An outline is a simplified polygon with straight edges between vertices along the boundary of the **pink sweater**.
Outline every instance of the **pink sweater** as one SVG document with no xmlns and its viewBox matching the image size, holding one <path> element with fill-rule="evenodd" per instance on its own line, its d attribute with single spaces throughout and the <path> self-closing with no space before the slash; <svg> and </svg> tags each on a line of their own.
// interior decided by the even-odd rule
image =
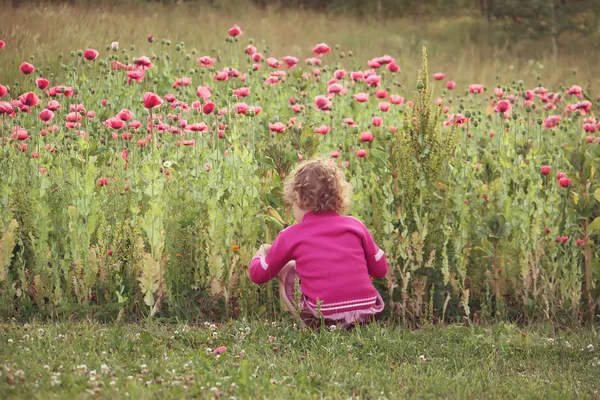
<svg viewBox="0 0 600 400">
<path fill-rule="evenodd" d="M 310 305 L 316 309 L 319 300 L 321 312 L 324 316 L 341 312 L 373 308 L 375 304 L 378 294 L 369 277 L 382 278 L 387 274 L 387 262 L 383 251 L 379 249 L 365 225 L 357 219 L 335 213 L 319 213 L 309 212 L 304 217 L 302 222 L 284 229 L 273 243 L 265 257 L 253 257 L 250 267 L 250 279 L 257 284 L 265 283 L 274 278 L 290 260 L 296 260 L 296 271 L 301 281 L 301 291 Z"/>
</svg>

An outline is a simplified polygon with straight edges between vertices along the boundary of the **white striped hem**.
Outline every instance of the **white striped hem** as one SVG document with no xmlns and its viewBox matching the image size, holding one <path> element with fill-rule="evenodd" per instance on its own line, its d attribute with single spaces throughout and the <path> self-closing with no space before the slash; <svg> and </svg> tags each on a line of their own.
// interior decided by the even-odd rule
<svg viewBox="0 0 600 400">
<path fill-rule="evenodd" d="M 379 250 L 375 255 L 375 261 L 378 262 L 384 255 L 384 251 L 380 249 Z"/>
<path fill-rule="evenodd" d="M 315 308 L 319 309 L 322 311 L 329 311 L 345 309 L 355 307 L 367 306 L 369 305 L 374 306 L 376 302 L 376 300 L 372 300 L 374 301 L 367 301 L 369 302 L 351 304 L 342 306 L 326 307 Z"/>
<path fill-rule="evenodd" d="M 368 304 L 375 303 L 377 299 L 377 296 L 374 296 L 370 298 L 365 298 L 352 300 L 333 303 L 321 304 L 320 310 L 326 310 L 340 308 L 345 308 Z M 319 307 L 311 301 L 308 301 L 308 304 L 315 308 Z"/>
</svg>

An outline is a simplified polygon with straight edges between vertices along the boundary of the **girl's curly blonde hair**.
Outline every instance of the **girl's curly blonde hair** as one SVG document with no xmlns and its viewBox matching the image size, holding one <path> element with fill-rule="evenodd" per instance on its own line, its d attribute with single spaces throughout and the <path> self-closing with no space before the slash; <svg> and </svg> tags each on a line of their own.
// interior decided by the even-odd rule
<svg viewBox="0 0 600 400">
<path fill-rule="evenodd" d="M 297 204 L 300 208 L 317 213 L 332 212 L 343 213 L 349 210 L 352 192 L 350 184 L 346 180 L 343 171 L 331 160 L 317 159 L 305 161 L 299 164 L 286 179 L 284 186 L 284 199 L 289 204 Z"/>
</svg>

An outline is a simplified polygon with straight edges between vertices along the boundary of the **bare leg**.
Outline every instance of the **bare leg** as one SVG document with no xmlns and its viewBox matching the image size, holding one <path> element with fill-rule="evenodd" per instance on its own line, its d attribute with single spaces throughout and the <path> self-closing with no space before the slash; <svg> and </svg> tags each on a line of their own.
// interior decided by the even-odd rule
<svg viewBox="0 0 600 400">
<path fill-rule="evenodd" d="M 296 274 L 295 269 L 296 264 L 295 261 L 290 261 L 281 270 L 278 275 L 278 282 L 280 298 L 285 307 L 294 317 L 298 317 L 298 312 L 296 307 L 294 304 L 295 300 L 294 291 Z"/>
</svg>

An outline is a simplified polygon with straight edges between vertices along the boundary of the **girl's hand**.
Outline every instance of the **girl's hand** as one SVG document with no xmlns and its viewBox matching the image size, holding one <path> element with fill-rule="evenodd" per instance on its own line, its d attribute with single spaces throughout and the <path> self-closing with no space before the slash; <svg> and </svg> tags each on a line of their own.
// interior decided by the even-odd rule
<svg viewBox="0 0 600 400">
<path fill-rule="evenodd" d="M 255 257 L 259 257 L 266 256 L 267 253 L 271 245 L 267 244 L 262 244 L 264 245 L 261 245 L 257 252 L 256 251 Z"/>
</svg>

